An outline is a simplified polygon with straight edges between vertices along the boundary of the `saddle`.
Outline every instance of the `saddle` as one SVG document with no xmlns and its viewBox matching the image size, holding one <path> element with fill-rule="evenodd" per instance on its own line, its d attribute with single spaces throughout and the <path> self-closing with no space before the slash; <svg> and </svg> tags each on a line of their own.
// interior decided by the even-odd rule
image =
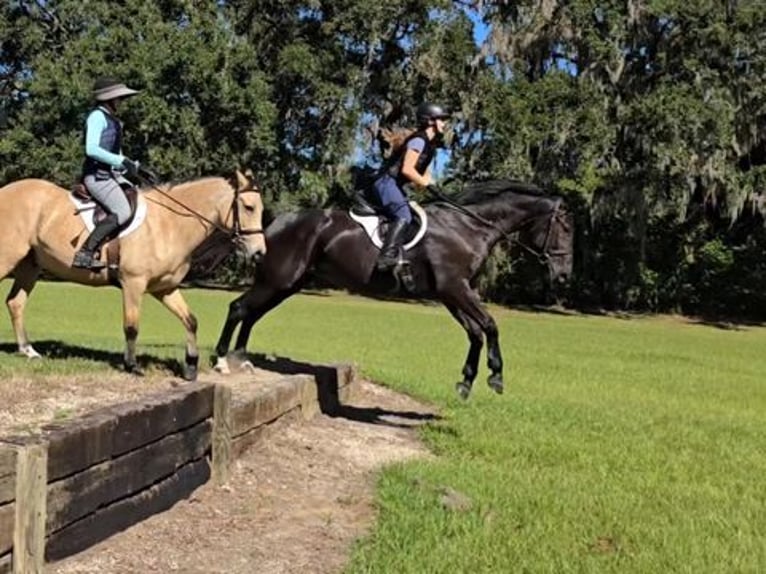
<svg viewBox="0 0 766 574">
<path fill-rule="evenodd" d="M 96 225 L 108 215 L 108 211 L 104 208 L 98 200 L 92 196 L 85 185 L 81 182 L 77 182 L 71 187 L 71 192 L 74 197 L 83 202 L 94 203 L 93 218 L 93 224 Z M 131 215 L 125 223 L 120 227 L 116 233 L 130 225 L 136 213 L 138 198 L 138 189 L 133 186 L 121 185 L 122 188 L 128 200 L 131 210 Z"/>
<path fill-rule="evenodd" d="M 379 250 L 382 246 L 386 234 L 389 223 L 388 216 L 383 213 L 382 207 L 368 197 L 365 191 L 358 191 L 354 198 L 354 203 L 349 212 L 350 217 L 362 226 L 373 243 Z M 402 247 L 404 251 L 411 249 L 422 239 L 427 229 L 427 216 L 425 211 L 420 205 L 413 201 L 408 201 L 414 217 L 407 229 L 405 242 Z"/>
<path fill-rule="evenodd" d="M 138 189 L 133 186 L 129 186 L 122 184 L 122 188 L 130 205 L 131 215 L 118 229 L 107 238 L 102 248 L 102 252 L 106 250 L 106 257 L 108 273 L 111 282 L 117 285 L 117 273 L 120 261 L 120 243 L 118 239 L 120 232 L 130 226 L 136 215 L 138 203 Z M 72 195 L 80 201 L 94 205 L 92 220 L 94 226 L 110 214 L 99 201 L 91 195 L 86 186 L 81 181 L 75 183 L 71 189 Z"/>
</svg>

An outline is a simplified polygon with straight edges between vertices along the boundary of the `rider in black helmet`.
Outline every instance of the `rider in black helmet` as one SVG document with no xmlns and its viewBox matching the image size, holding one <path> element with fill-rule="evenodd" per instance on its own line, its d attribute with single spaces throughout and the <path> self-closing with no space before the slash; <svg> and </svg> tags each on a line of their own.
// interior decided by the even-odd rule
<svg viewBox="0 0 766 574">
<path fill-rule="evenodd" d="M 390 269 L 397 264 L 406 229 L 412 218 L 411 212 L 403 188 L 407 183 L 425 187 L 432 183 L 429 168 L 438 146 L 443 138 L 446 121 L 451 115 L 445 107 L 431 102 L 424 102 L 419 105 L 416 112 L 418 128 L 391 157 L 374 183 L 373 188 L 385 213 L 390 219 L 388 233 L 383 243 L 377 263 L 377 268 L 382 271 Z"/>
</svg>

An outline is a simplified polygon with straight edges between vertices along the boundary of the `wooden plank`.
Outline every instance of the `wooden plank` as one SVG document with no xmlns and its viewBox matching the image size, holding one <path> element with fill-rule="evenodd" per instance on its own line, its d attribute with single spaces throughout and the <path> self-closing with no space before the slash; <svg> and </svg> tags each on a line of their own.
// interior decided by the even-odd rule
<svg viewBox="0 0 766 574">
<path fill-rule="evenodd" d="M 228 483 L 230 472 L 232 429 L 232 413 L 231 404 L 232 392 L 230 387 L 223 384 L 216 384 L 215 391 L 212 442 L 212 474 L 214 483 L 219 486 Z"/>
<path fill-rule="evenodd" d="M 13 546 L 13 571 L 18 574 L 35 574 L 43 572 L 45 560 L 44 555 L 45 539 L 47 467 L 47 445 L 43 442 L 22 447 L 18 450 L 15 507 L 15 522 Z"/>
<path fill-rule="evenodd" d="M 91 467 L 84 471 L 50 484 L 48 491 L 48 519 L 46 527 L 48 533 L 56 531 L 98 509 L 142 490 L 170 475 L 190 461 L 203 457 L 210 447 L 211 433 L 211 421 L 205 420 L 191 428 L 165 437 L 161 440 L 112 460 Z"/>
<path fill-rule="evenodd" d="M 0 506 L 0 555 L 12 549 L 13 545 L 13 541 L 15 517 L 15 507 L 14 503 L 8 503 Z"/>
<path fill-rule="evenodd" d="M 0 444 L 0 504 L 13 500 L 15 495 L 16 462 L 17 458 L 16 448 L 10 445 L 4 444 Z"/>
<path fill-rule="evenodd" d="M 162 392 L 143 399 L 101 409 L 87 416 L 65 422 L 44 427 L 45 437 L 49 443 L 49 465 L 48 472 L 50 480 L 56 480 L 157 440 L 161 437 L 191 426 L 212 415 L 213 399 L 213 384 L 195 383 L 180 388 Z"/>
<path fill-rule="evenodd" d="M 49 560 L 57 560 L 83 550 L 104 539 L 154 514 L 167 510 L 180 500 L 187 497 L 197 488 L 210 478 L 210 468 L 205 457 L 184 466 L 169 478 L 133 496 L 101 509 L 55 533 L 48 538 L 45 557 Z"/>
<path fill-rule="evenodd" d="M 246 394 L 238 393 L 233 401 L 232 412 L 232 435 L 236 437 L 249 431 L 259 426 L 273 421 L 300 404 L 301 398 L 301 380 L 311 380 L 311 377 L 291 376 L 279 380 L 259 388 L 252 393 Z"/>
<path fill-rule="evenodd" d="M 315 380 L 313 378 L 302 381 L 300 393 L 300 407 L 304 420 L 309 420 L 318 414 L 320 409 L 317 384 Z"/>
<path fill-rule="evenodd" d="M 214 385 L 209 383 L 191 383 L 181 388 L 161 394 L 148 401 L 138 408 L 131 408 L 126 405 L 121 405 L 112 409 L 118 416 L 118 422 L 115 431 L 113 456 L 127 452 L 178 430 L 189 427 L 213 415 Z"/>
<path fill-rule="evenodd" d="M 112 453 L 112 438 L 116 424 L 116 417 L 112 414 L 100 410 L 88 415 L 74 419 L 65 423 L 49 425 L 43 428 L 44 434 L 49 443 L 48 462 L 48 473 L 50 481 L 69 475 L 110 458 Z"/>
<path fill-rule="evenodd" d="M 244 452 L 263 438 L 268 436 L 271 428 L 271 423 L 267 423 L 254 428 L 232 439 L 232 458 L 235 459 L 241 456 Z M 279 420 L 298 422 L 302 416 L 300 407 L 296 407 L 280 416 Z"/>
</svg>

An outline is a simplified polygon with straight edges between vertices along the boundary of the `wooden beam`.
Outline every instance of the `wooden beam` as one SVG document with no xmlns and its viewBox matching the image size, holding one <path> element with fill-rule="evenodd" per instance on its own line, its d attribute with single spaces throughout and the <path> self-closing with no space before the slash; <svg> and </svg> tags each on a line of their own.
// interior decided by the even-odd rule
<svg viewBox="0 0 766 574">
<path fill-rule="evenodd" d="M 46 555 L 47 560 L 57 560 L 81 551 L 136 523 L 141 521 L 156 513 L 169 509 L 178 501 L 189 496 L 195 489 L 205 483 L 210 477 L 210 468 L 206 457 L 185 465 L 170 477 L 135 495 L 98 510 L 51 535 L 47 540 Z"/>
<path fill-rule="evenodd" d="M 214 395 L 213 429 L 212 436 L 212 475 L 214 483 L 219 486 L 226 484 L 230 476 L 232 437 L 232 411 L 231 404 L 232 392 L 230 386 L 223 384 L 216 384 Z"/>
<path fill-rule="evenodd" d="M 48 491 L 47 523 L 46 530 L 48 534 L 56 531 L 100 508 L 108 506 L 118 500 L 136 493 L 167 477 L 189 462 L 203 457 L 210 448 L 211 434 L 211 424 L 209 420 L 205 420 L 193 427 L 167 436 L 158 441 L 114 459 L 103 462 L 76 474 L 50 484 Z"/>
<path fill-rule="evenodd" d="M 15 495 L 16 458 L 17 456 L 16 448 L 7 444 L 0 444 L 0 504 L 13 500 Z"/>
<path fill-rule="evenodd" d="M 47 443 L 32 443 L 18 448 L 15 506 L 15 518 L 13 560 L 13 570 L 15 574 L 42 574 L 44 569 L 45 530 L 47 491 Z"/>
</svg>

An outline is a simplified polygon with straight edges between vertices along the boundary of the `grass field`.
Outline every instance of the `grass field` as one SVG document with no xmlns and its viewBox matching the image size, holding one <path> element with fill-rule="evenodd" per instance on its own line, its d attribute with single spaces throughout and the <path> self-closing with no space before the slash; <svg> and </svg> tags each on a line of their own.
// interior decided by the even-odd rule
<svg viewBox="0 0 766 574">
<path fill-rule="evenodd" d="M 525 313 L 494 308 L 506 362 L 506 395 L 496 397 L 484 384 L 487 373 L 483 369 L 470 400 L 463 404 L 453 394 L 468 345 L 462 331 L 441 307 L 371 301 L 347 296 L 301 295 L 272 312 L 254 331 L 249 350 L 308 360 L 357 362 L 366 376 L 438 404 L 445 419 L 426 428 L 424 436 L 438 458 L 388 468 L 379 478 L 379 521 L 373 532 L 356 547 L 348 572 L 766 572 L 766 329 L 723 330 L 674 318 L 614 318 Z M 117 356 L 122 350 L 120 293 L 59 284 L 41 284 L 28 305 L 28 328 L 34 341 L 60 341 L 71 358 L 34 363 L 12 356 L 10 321 L 0 322 L 0 376 L 110 368 L 82 351 L 93 348 Z M 146 299 L 138 350 L 161 359 L 183 357 L 183 332 L 176 320 L 153 300 Z M 234 293 L 191 290 L 186 294 L 200 321 L 200 340 L 210 353 Z M 447 491 L 456 491 L 470 501 L 460 509 L 444 505 L 442 499 Z"/>
</svg>

